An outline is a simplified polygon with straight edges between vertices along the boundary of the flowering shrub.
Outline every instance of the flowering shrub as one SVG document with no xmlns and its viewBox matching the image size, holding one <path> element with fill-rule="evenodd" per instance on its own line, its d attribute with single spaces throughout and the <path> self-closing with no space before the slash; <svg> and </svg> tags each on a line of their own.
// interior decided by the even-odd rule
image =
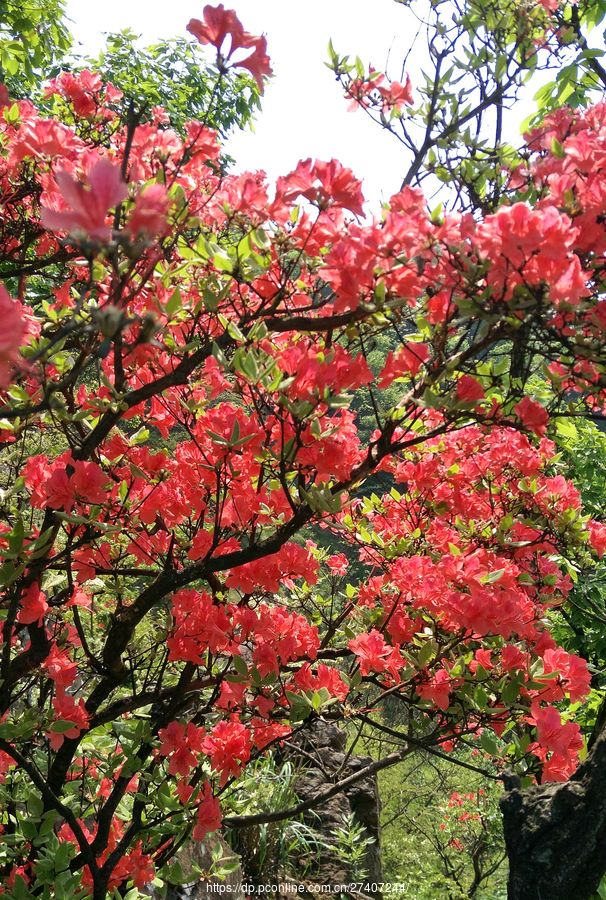
<svg viewBox="0 0 606 900">
<path fill-rule="evenodd" d="M 1 256 L 3 329 L 0 345 L 3 591 L 0 666 L 2 814 L 7 840 L 0 863 L 7 896 L 38 896 L 51 885 L 85 898 L 152 881 L 190 834 L 198 841 L 219 827 L 245 766 L 321 713 L 377 725 L 383 699 L 396 696 L 410 714 L 401 742 L 449 751 L 465 740 L 508 757 L 533 779 L 567 779 L 576 766 L 583 739 L 566 706 L 587 696 L 589 677 L 585 661 L 556 647 L 546 617 L 570 592 L 569 559 L 586 566 L 605 549 L 606 526 L 583 515 L 578 492 L 562 475 L 548 428 L 553 417 L 604 408 L 603 293 L 599 149 L 606 133 L 601 105 L 582 115 L 566 112 L 530 138 L 530 164 L 517 173 L 521 198 L 487 216 L 429 215 L 421 190 L 404 186 L 378 218 L 363 219 L 363 185 L 340 162 L 305 160 L 271 187 L 262 173 L 222 174 L 218 136 L 201 121 L 187 123 L 182 136 L 163 124 L 121 119 L 110 86 L 87 72 L 59 77 L 52 85 L 70 108 L 70 124 L 42 114 L 28 99 L 5 105 L 0 123 Z M 235 14 L 220 7 L 189 23 L 193 36 L 217 50 L 219 69 L 245 65 L 259 82 L 270 72 L 264 39 L 247 34 Z M 351 399 L 372 395 L 377 428 L 363 435 Z M 367 340 L 385 334 L 390 348 L 377 372 L 367 363 Z M 523 332 L 524 377 L 513 367 Z M 322 545 L 322 533 L 341 543 L 338 552 Z"/>
</svg>

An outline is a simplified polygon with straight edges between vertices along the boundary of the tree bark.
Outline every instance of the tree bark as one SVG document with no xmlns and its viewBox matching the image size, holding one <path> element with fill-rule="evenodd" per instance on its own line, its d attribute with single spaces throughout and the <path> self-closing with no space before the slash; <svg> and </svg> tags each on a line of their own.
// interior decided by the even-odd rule
<svg viewBox="0 0 606 900">
<path fill-rule="evenodd" d="M 535 786 L 525 790 L 511 784 L 500 804 L 504 822 L 504 833 L 510 868 L 508 887 L 508 900 L 585 900 L 595 895 L 600 881 L 606 870 L 606 731 L 602 731 L 584 762 L 568 782 Z"/>
</svg>

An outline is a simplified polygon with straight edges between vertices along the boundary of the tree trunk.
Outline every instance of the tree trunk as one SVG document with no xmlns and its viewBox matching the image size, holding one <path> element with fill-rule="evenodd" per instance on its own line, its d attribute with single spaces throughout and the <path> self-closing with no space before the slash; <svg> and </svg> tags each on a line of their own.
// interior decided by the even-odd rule
<svg viewBox="0 0 606 900">
<path fill-rule="evenodd" d="M 584 900 L 593 896 L 606 869 L 606 730 L 596 740 L 587 758 L 568 782 L 535 786 L 525 790 L 510 786 L 500 803 L 504 821 L 504 832 L 510 868 L 508 887 L 508 900 Z"/>
</svg>

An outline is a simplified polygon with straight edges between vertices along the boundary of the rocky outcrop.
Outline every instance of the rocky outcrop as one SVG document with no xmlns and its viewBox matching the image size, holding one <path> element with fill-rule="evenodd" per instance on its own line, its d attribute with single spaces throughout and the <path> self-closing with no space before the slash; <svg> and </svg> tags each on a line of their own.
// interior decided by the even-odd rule
<svg viewBox="0 0 606 900">
<path fill-rule="evenodd" d="M 585 760 L 567 782 L 542 784 L 522 790 L 514 778 L 505 779 L 506 794 L 501 801 L 504 825 L 504 833 L 509 862 L 508 897 L 512 900 L 583 900 L 595 896 L 606 867 L 606 728 L 597 739 Z"/>
<path fill-rule="evenodd" d="M 347 736 L 345 732 L 335 724 L 318 720 L 300 735 L 297 743 L 301 753 L 292 750 L 290 754 L 296 761 L 298 771 L 293 788 L 301 801 L 310 800 L 322 793 L 333 784 L 368 766 L 373 760 L 368 756 L 349 755 L 346 751 Z M 364 880 L 372 884 L 382 881 L 380 849 L 380 804 L 376 774 L 359 779 L 306 815 L 306 820 L 322 837 L 329 846 L 334 840 L 334 833 L 353 813 L 356 822 L 363 826 L 365 833 L 373 841 L 368 847 L 361 867 L 364 871 Z M 313 869 L 307 875 L 307 880 L 322 885 L 347 883 L 359 878 L 360 872 L 355 872 L 349 862 L 327 848 L 320 851 Z M 371 896 L 379 896 L 378 892 L 368 891 Z"/>
<path fill-rule="evenodd" d="M 260 883 L 277 883 L 291 896 L 314 897 L 321 895 L 313 886 L 342 885 L 362 880 L 370 885 L 382 882 L 380 847 L 380 804 L 376 774 L 360 777 L 304 815 L 305 821 L 317 834 L 321 843 L 311 859 L 309 855 L 296 858 L 274 858 L 267 836 L 268 858 Z M 370 757 L 346 753 L 347 734 L 335 724 L 318 720 L 303 731 L 281 752 L 296 767 L 293 788 L 299 800 L 305 802 L 316 798 L 336 783 L 367 767 L 373 761 Z M 239 858 L 219 835 L 212 835 L 201 845 L 191 841 L 183 847 L 177 857 L 184 872 L 194 874 L 194 865 L 204 872 L 211 870 L 213 847 L 221 846 L 224 858 Z M 371 839 L 360 865 L 353 865 L 347 854 L 336 852 L 334 834 L 336 830 L 341 829 L 352 814 L 356 823 L 362 827 L 366 838 Z M 211 885 L 218 883 L 216 878 L 202 880 L 193 876 L 189 885 L 171 887 L 148 895 L 155 900 L 216 900 L 217 892 Z M 249 883 L 251 894 L 258 879 L 245 863 L 240 866 L 221 883 L 231 887 L 222 894 L 236 895 L 238 885 Z M 257 846 L 259 838 L 257 827 L 240 831 L 240 837 Z M 363 898 L 367 896 L 379 899 L 380 892 L 371 889 L 338 896 Z M 245 841 L 239 848 L 244 861 L 248 858 Z M 301 891 L 300 885 L 308 885 L 309 891 Z M 280 873 L 290 871 L 292 879 Z M 294 892 L 288 893 L 288 886 L 293 886 Z"/>
<path fill-rule="evenodd" d="M 239 896 L 238 890 L 243 878 L 242 871 L 239 865 L 231 872 L 221 879 L 213 876 L 204 877 L 197 874 L 196 868 L 205 873 L 212 871 L 213 865 L 213 852 L 220 848 L 222 852 L 221 859 L 223 863 L 236 861 L 237 857 L 228 845 L 218 834 L 208 836 L 203 843 L 188 841 L 176 856 L 186 878 L 192 877 L 190 882 L 183 885 L 169 885 L 161 889 L 149 889 L 147 895 L 153 900 L 215 900 L 221 896 Z M 225 892 L 219 894 L 212 887 L 220 884 L 225 887 Z"/>
</svg>

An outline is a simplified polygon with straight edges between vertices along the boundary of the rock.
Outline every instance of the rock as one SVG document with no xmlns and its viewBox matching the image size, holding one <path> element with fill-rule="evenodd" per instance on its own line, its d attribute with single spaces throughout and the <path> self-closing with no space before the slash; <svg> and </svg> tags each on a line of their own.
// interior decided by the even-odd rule
<svg viewBox="0 0 606 900">
<path fill-rule="evenodd" d="M 161 889 L 149 888 L 146 895 L 153 900 L 211 900 L 215 900 L 224 894 L 219 894 L 212 889 L 213 885 L 229 886 L 230 890 L 226 889 L 225 894 L 233 895 L 239 894 L 238 889 L 242 883 L 243 874 L 240 866 L 223 879 L 214 878 L 201 878 L 195 874 L 193 867 L 198 866 L 202 871 L 211 870 L 213 863 L 212 852 L 219 845 L 223 852 L 222 861 L 231 861 L 237 858 L 233 851 L 218 833 L 207 836 L 205 842 L 188 841 L 181 849 L 175 858 L 180 863 L 186 877 L 192 875 L 192 881 L 184 885 L 169 885 Z"/>
<path fill-rule="evenodd" d="M 346 755 L 347 734 L 334 723 L 318 720 L 297 736 L 296 743 L 304 752 L 297 754 L 296 749 L 289 749 L 288 757 L 296 763 L 298 770 L 293 788 L 301 801 L 311 800 L 328 789 L 331 785 L 368 766 L 373 760 L 368 756 Z M 380 802 L 376 775 L 364 776 L 305 815 L 306 822 L 317 831 L 328 844 L 334 843 L 334 831 L 342 826 L 353 813 L 355 822 L 363 826 L 364 832 L 373 842 L 367 849 L 362 867 L 366 872 L 365 882 L 377 884 L 383 880 L 380 852 Z M 349 863 L 327 848 L 319 852 L 316 864 L 305 879 L 318 885 L 345 884 L 360 876 Z M 367 891 L 369 896 L 380 897 L 380 891 Z"/>
</svg>

